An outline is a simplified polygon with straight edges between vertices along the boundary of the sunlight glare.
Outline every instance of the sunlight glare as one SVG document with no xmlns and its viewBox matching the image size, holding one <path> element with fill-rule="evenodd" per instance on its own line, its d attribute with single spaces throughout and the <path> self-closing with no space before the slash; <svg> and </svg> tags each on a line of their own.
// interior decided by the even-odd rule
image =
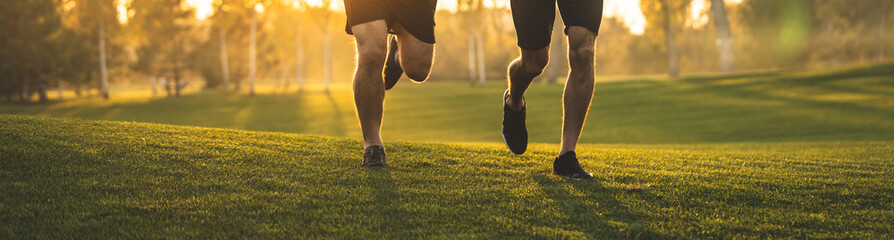
<svg viewBox="0 0 894 240">
<path fill-rule="evenodd" d="M 117 13 L 117 18 L 119 23 L 123 25 L 127 23 L 129 19 L 127 6 L 125 5 L 127 1 L 119 1 L 116 7 Z"/>
<path fill-rule="evenodd" d="M 187 0 L 186 3 L 189 7 L 195 9 L 195 15 L 197 19 L 202 20 L 206 19 L 212 15 L 214 10 L 212 4 L 212 0 Z"/>
<path fill-rule="evenodd" d="M 644 16 L 640 7 L 640 0 L 605 0 L 604 5 L 604 17 L 609 18 L 618 18 L 624 25 L 628 27 L 631 33 L 637 35 L 641 35 L 645 32 L 646 22 L 645 16 Z"/>
<path fill-rule="evenodd" d="M 709 18 L 707 14 L 705 14 L 706 8 L 706 0 L 693 0 L 691 4 L 690 11 L 687 21 L 687 25 L 695 29 L 698 29 L 703 27 L 709 22 Z"/>
</svg>

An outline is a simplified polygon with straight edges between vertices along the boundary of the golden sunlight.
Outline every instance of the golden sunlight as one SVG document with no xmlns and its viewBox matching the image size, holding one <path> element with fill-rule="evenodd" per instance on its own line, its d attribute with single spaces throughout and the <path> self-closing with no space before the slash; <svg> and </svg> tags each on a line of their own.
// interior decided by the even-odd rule
<svg viewBox="0 0 894 240">
<path fill-rule="evenodd" d="M 121 24 L 125 24 L 129 21 L 128 10 L 125 1 L 119 1 L 116 7 L 117 13 L 117 18 L 119 23 Z"/>
<path fill-rule="evenodd" d="M 213 0 L 187 0 L 186 3 L 189 7 L 195 9 L 195 14 L 197 19 L 202 20 L 206 19 L 212 15 L 214 10 L 212 4 Z"/>
<path fill-rule="evenodd" d="M 608 18 L 618 18 L 623 24 L 627 26 L 632 34 L 639 35 L 644 33 L 647 22 L 640 8 L 640 0 L 605 0 L 604 5 L 604 16 Z"/>
<path fill-rule="evenodd" d="M 704 13 L 707 11 L 706 0 L 693 0 L 690 7 L 690 13 L 687 20 L 687 24 L 694 29 L 698 29 L 706 25 L 710 20 L 707 14 Z"/>
</svg>

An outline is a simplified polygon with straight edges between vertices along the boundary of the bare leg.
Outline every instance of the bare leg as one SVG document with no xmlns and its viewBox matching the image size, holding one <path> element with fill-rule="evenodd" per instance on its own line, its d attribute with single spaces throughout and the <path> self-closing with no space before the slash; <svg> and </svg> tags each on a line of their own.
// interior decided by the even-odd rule
<svg viewBox="0 0 894 240">
<path fill-rule="evenodd" d="M 549 46 L 542 49 L 533 51 L 521 49 L 521 57 L 515 60 L 509 65 L 508 74 L 510 94 L 507 104 L 514 111 L 520 111 L 525 105 L 524 99 L 524 94 L 530 85 L 534 78 L 540 75 L 547 64 L 549 60 Z"/>
<path fill-rule="evenodd" d="M 382 123 L 384 98 L 385 92 L 382 71 L 386 54 L 386 41 L 387 37 L 386 24 L 384 19 L 352 26 L 352 30 L 354 34 L 357 48 L 357 67 L 353 81 L 354 98 L 364 140 L 364 149 L 370 146 L 384 146 L 380 133 Z"/>
<path fill-rule="evenodd" d="M 400 46 L 398 55 L 400 64 L 403 69 L 406 76 L 418 82 L 426 80 L 429 74 L 431 69 L 434 51 L 434 45 L 419 40 L 406 31 L 399 23 L 395 23 L 393 27 L 398 38 L 399 46 Z"/>
<path fill-rule="evenodd" d="M 559 155 L 560 156 L 569 151 L 575 151 L 576 146 L 589 109 L 590 103 L 594 92 L 595 72 L 595 33 L 585 28 L 576 26 L 572 26 L 568 29 L 569 53 L 569 58 L 571 70 L 564 90 L 563 103 L 564 108 L 561 149 Z"/>
</svg>

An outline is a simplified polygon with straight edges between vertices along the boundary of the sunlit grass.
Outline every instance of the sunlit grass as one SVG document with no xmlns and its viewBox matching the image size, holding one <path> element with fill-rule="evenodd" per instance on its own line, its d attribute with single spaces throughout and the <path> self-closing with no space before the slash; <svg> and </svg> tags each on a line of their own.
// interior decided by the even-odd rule
<svg viewBox="0 0 894 240">
<path fill-rule="evenodd" d="M 894 67 L 889 64 L 817 70 L 752 72 L 733 75 L 701 75 L 672 79 L 650 76 L 633 77 L 600 76 L 596 86 L 596 96 L 581 140 L 586 143 L 672 143 L 894 140 Z M 152 97 L 147 89 L 131 88 L 112 91 L 112 100 L 106 101 L 100 98 L 72 99 L 41 104 L 0 103 L 0 112 L 55 117 L 134 121 L 250 130 L 313 134 L 356 138 L 360 137 L 350 85 L 333 85 L 327 93 L 321 85 L 308 86 L 300 92 L 294 86 L 287 92 L 270 84 L 258 86 L 257 97 L 191 89 L 179 98 Z M 499 127 L 501 115 L 500 97 L 506 86 L 503 81 L 493 80 L 484 87 L 473 88 L 462 82 L 431 82 L 417 85 L 404 80 L 387 93 L 383 132 L 385 140 L 468 142 L 500 142 Z M 560 134 L 562 85 L 534 84 L 527 95 L 531 141 L 541 143 L 557 143 Z"/>
<path fill-rule="evenodd" d="M 373 171 L 360 168 L 360 141 L 353 139 L 132 123 L 55 119 L 0 115 L 0 209 L 0 238 L 230 238 L 594 238 L 599 239 L 632 238 L 662 239 L 677 238 L 834 238 L 890 239 L 894 191 L 892 141 L 627 145 L 623 144 L 587 144 L 579 147 L 582 164 L 597 176 L 591 181 L 574 181 L 549 174 L 556 144 L 533 144 L 526 155 L 515 156 L 498 143 L 458 144 L 391 142 L 388 148 L 389 171 Z"/>
<path fill-rule="evenodd" d="M 574 181 L 550 175 L 561 125 L 561 85 L 536 85 L 528 92 L 529 128 L 533 143 L 525 155 L 511 155 L 499 140 L 500 94 L 506 85 L 496 80 L 474 89 L 458 82 L 402 83 L 388 93 L 384 126 L 390 170 L 369 171 L 359 168 L 361 145 L 350 87 L 341 84 L 325 91 L 319 85 L 286 93 L 269 85 L 259 87 L 259 96 L 191 90 L 179 98 L 152 97 L 148 90 L 135 88 L 114 90 L 112 100 L 81 98 L 45 103 L 1 103 L 0 112 L 39 116 L 147 122 L 267 131 L 257 132 L 138 123 L 78 120 L 0 114 L 0 217 L 0 238 L 218 238 L 647 238 L 829 238 L 890 239 L 894 189 L 894 66 L 880 65 L 823 70 L 754 72 L 731 75 L 703 75 L 672 79 L 649 77 L 600 79 L 591 113 L 578 150 L 583 166 L 597 176 L 591 181 Z"/>
</svg>

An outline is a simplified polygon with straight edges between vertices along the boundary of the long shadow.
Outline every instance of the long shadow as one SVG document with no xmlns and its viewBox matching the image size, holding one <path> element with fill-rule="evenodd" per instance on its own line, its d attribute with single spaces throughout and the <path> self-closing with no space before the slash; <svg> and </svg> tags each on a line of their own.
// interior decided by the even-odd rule
<svg viewBox="0 0 894 240">
<path fill-rule="evenodd" d="M 365 182 L 372 193 L 373 199 L 372 205 L 368 206 L 371 213 L 369 216 L 377 216 L 377 219 L 370 220 L 377 225 L 372 226 L 370 230 L 387 237 L 384 238 L 396 238 L 392 234 L 406 232 L 412 232 L 405 228 L 411 225 L 406 220 L 407 216 L 407 212 L 403 207 L 403 201 L 402 201 L 390 172 L 387 170 L 379 170 L 363 169 L 368 176 Z"/>
<path fill-rule="evenodd" d="M 333 97 L 331 91 L 326 91 L 325 93 L 328 101 L 332 107 L 333 114 L 332 118 L 338 121 L 342 121 L 342 113 L 337 102 Z M 332 124 L 332 131 L 338 136 L 342 137 L 347 136 L 347 132 L 343 125 L 337 124 Z"/>
<path fill-rule="evenodd" d="M 569 219 L 569 225 L 573 225 L 593 239 L 641 238 L 650 239 L 664 239 L 669 238 L 638 222 L 637 217 L 622 203 L 615 198 L 610 190 L 603 187 L 600 181 L 595 179 L 587 180 L 576 180 L 564 178 L 560 180 L 553 176 L 542 174 L 532 175 L 532 179 L 538 184 L 542 191 L 546 193 L 557 206 Z M 564 184 L 570 184 L 576 190 L 586 194 L 583 198 L 575 196 L 563 187 Z"/>
<path fill-rule="evenodd" d="M 730 85 L 709 85 L 709 83 L 699 82 L 691 82 L 699 88 L 690 91 L 697 92 L 704 92 L 725 93 L 722 95 L 746 99 L 787 102 L 799 106 L 813 107 L 823 109 L 843 109 L 856 110 L 866 113 L 880 112 L 885 115 L 894 114 L 894 110 L 890 109 L 865 106 L 858 105 L 850 103 L 808 99 L 802 99 L 783 96 L 773 95 L 764 92 L 753 90 L 747 90 L 747 87 L 761 85 L 766 85 L 770 86 L 783 84 L 804 85 L 812 84 L 819 85 L 820 83 L 835 80 L 827 77 L 818 77 L 816 82 L 804 82 L 800 80 L 796 80 L 792 81 L 793 78 L 783 78 L 770 83 L 766 82 L 760 82 Z"/>
</svg>

